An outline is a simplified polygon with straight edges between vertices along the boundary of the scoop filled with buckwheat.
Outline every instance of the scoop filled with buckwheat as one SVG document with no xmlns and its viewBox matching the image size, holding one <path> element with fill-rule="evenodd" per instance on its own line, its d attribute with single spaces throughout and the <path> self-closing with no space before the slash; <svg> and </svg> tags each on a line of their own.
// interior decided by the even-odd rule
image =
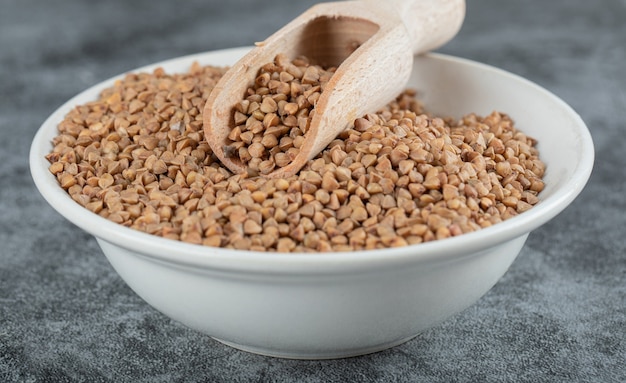
<svg viewBox="0 0 626 383">
<path fill-rule="evenodd" d="M 272 178 L 288 177 L 295 174 L 324 149 L 358 117 L 381 109 L 405 87 L 412 71 L 414 55 L 426 52 L 442 45 L 451 39 L 461 27 L 465 11 L 465 0 L 393 0 L 384 2 L 372 1 L 346 1 L 316 4 L 255 47 L 226 72 L 209 96 L 203 114 L 205 135 L 213 152 L 228 169 L 235 173 L 250 173 Z M 270 155 L 266 153 L 268 146 L 276 147 L 272 138 L 293 130 L 296 144 L 276 157 L 278 150 Z M 257 101 L 270 92 L 272 97 L 263 97 L 262 104 Z M 262 143 L 255 139 L 264 132 Z M 307 65 L 309 60 L 316 65 Z"/>
</svg>

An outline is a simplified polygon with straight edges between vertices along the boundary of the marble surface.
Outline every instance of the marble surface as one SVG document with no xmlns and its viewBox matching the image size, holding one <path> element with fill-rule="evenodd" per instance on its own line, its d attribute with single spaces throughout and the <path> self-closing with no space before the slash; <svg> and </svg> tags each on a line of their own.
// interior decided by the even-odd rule
<svg viewBox="0 0 626 383">
<path fill-rule="evenodd" d="M 48 206 L 36 190 L 30 176 L 27 159 L 30 142 L 39 125 L 58 106 L 78 92 L 113 75 L 168 58 L 215 49 L 246 45 L 262 39 L 314 3 L 310 1 L 157 1 L 3 0 L 0 9 L 0 382 L 218 382 L 222 381 L 381 382 L 421 381 L 432 382 L 626 382 L 626 232 L 626 162 L 624 152 L 626 145 L 626 2 L 622 0 L 577 1 L 555 0 L 469 1 L 466 22 L 456 39 L 439 51 L 472 59 L 514 72 L 549 89 L 570 104 L 588 124 L 596 145 L 596 164 L 588 186 L 568 209 L 532 234 L 517 260 L 501 281 L 475 305 L 407 343 L 386 351 L 355 358 L 325 361 L 299 361 L 270 358 L 237 351 L 173 322 L 148 306 L 121 281 L 102 254 L 94 239 L 62 218 Z"/>
</svg>

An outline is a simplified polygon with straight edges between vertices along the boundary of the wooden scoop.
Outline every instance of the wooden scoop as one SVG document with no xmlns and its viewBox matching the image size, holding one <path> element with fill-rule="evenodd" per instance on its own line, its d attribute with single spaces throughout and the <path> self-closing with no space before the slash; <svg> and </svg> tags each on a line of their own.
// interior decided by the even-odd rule
<svg viewBox="0 0 626 383">
<path fill-rule="evenodd" d="M 210 94 L 204 108 L 203 120 L 205 136 L 214 153 L 233 173 L 246 173 L 246 166 L 239 159 L 226 156 L 224 150 L 228 135 L 234 127 L 233 113 L 235 105 L 243 99 L 246 91 L 253 84 L 261 66 L 273 61 L 277 54 L 285 54 L 290 60 L 302 54 L 320 65 L 338 67 L 319 98 L 314 114 L 299 153 L 291 163 L 268 174 L 267 177 L 287 177 L 294 174 L 326 147 L 336 136 L 364 114 L 375 112 L 392 100 L 404 89 L 412 71 L 413 56 L 441 46 L 452 38 L 460 28 L 465 14 L 465 0 L 365 0 L 324 3 L 315 5 L 255 47 L 226 72 Z"/>
</svg>

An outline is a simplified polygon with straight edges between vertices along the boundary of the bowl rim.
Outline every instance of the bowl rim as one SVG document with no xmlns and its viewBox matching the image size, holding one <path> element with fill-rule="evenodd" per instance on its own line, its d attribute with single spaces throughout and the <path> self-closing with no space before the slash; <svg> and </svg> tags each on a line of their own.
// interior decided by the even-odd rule
<svg viewBox="0 0 626 383">
<path fill-rule="evenodd" d="M 49 164 L 44 157 L 52 146 L 47 138 L 63 116 L 88 94 L 101 90 L 128 73 L 149 71 L 159 66 L 198 61 L 202 64 L 225 65 L 246 53 L 252 47 L 236 47 L 187 55 L 136 68 L 98 83 L 72 97 L 53 112 L 42 124 L 35 135 L 30 148 L 29 161 L 31 175 L 37 188 L 46 201 L 59 213 L 72 223 L 101 240 L 106 241 L 152 259 L 190 267 L 228 271 L 314 274 L 376 269 L 402 264 L 436 264 L 463 259 L 488 248 L 527 234 L 550 220 L 567 207 L 580 193 L 590 177 L 594 160 L 594 151 L 592 137 L 582 118 L 566 103 L 548 90 L 520 76 L 492 66 L 467 59 L 439 53 L 430 53 L 421 55 L 427 59 L 439 60 L 480 69 L 520 82 L 549 98 L 565 112 L 571 120 L 573 129 L 580 137 L 581 151 L 572 177 L 564 182 L 559 189 L 526 212 L 492 226 L 451 238 L 395 248 L 346 252 L 308 253 L 281 253 L 248 251 L 210 247 L 164 238 L 119 225 L 85 209 L 73 200 L 58 184 L 57 180 L 48 170 Z"/>
</svg>

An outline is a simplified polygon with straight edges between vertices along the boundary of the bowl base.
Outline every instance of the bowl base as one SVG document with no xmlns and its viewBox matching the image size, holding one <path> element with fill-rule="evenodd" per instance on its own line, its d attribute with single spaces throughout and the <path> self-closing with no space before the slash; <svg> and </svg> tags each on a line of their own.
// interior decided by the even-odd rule
<svg viewBox="0 0 626 383">
<path fill-rule="evenodd" d="M 353 349 L 333 351 L 323 352 L 290 352 L 253 346 L 239 344 L 213 337 L 213 339 L 221 343 L 239 350 L 255 354 L 272 357 L 289 359 L 310 360 L 337 359 L 344 358 L 355 357 L 378 352 L 400 345 L 414 338 L 420 334 L 416 334 L 405 338 L 382 344 L 369 347 Z"/>
</svg>

